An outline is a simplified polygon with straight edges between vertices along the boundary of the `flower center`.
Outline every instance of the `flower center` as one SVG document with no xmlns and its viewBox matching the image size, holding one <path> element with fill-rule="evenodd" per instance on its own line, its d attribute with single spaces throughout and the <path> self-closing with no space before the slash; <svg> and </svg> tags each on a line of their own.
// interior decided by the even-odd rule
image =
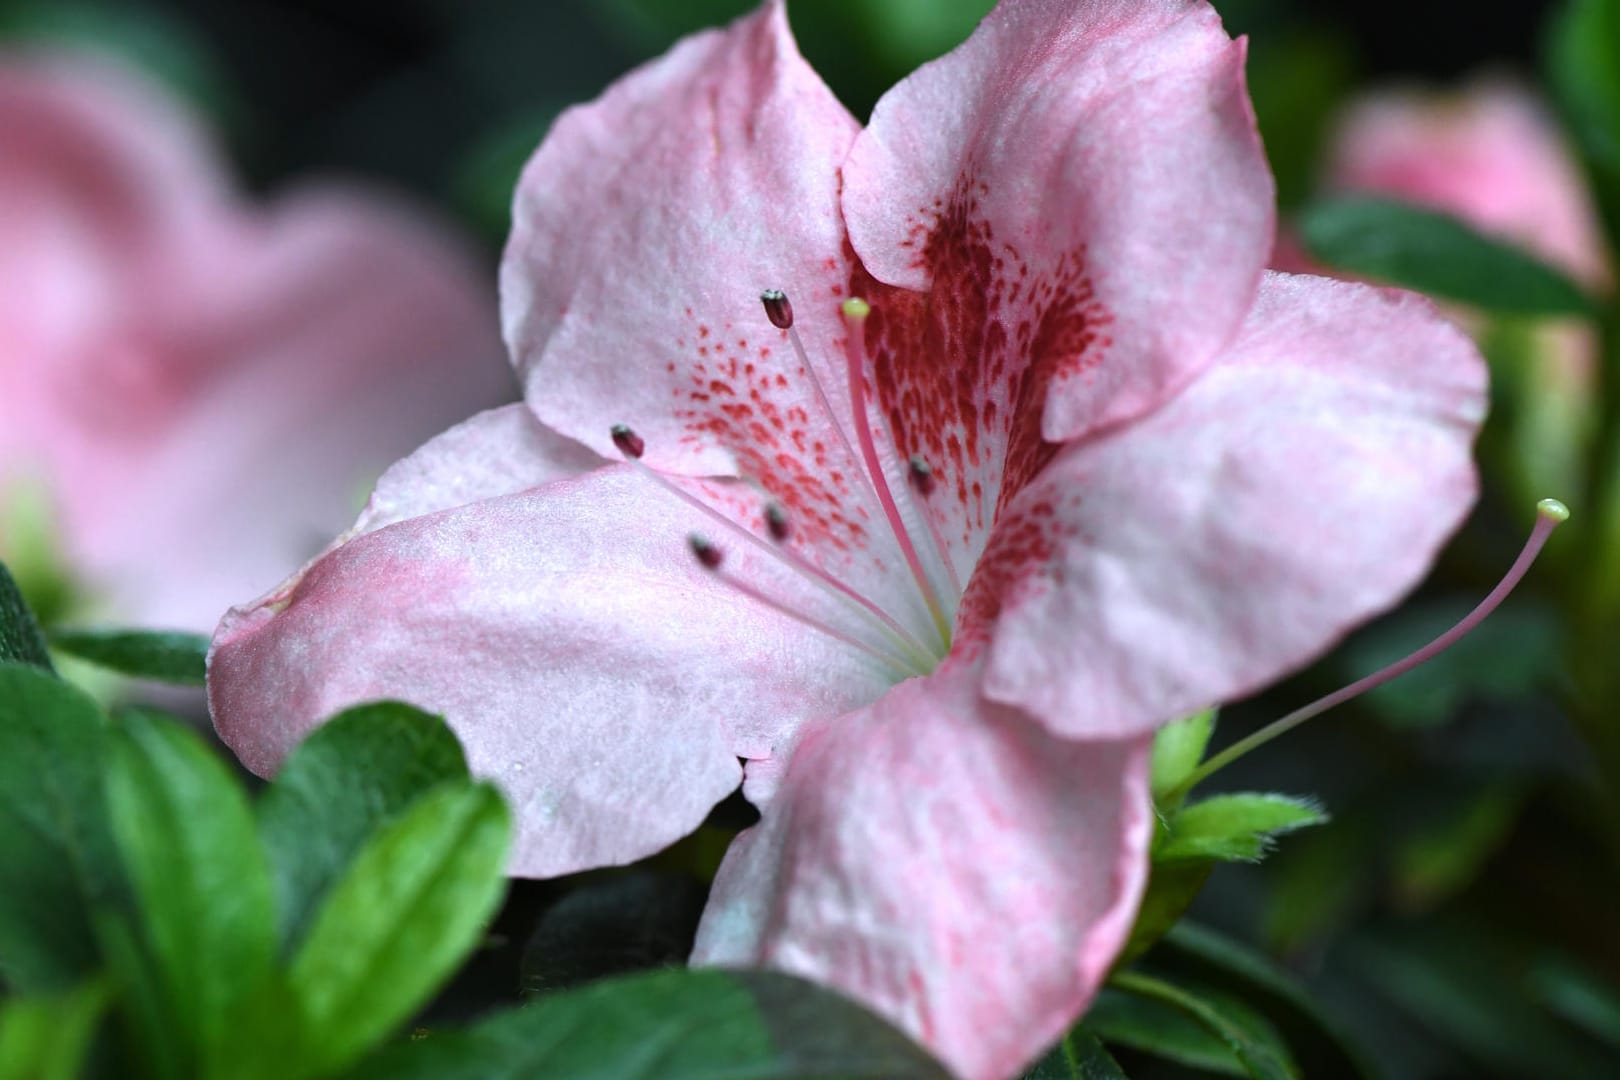
<svg viewBox="0 0 1620 1080">
<path fill-rule="evenodd" d="M 702 567 L 743 596 L 882 662 L 898 680 L 932 671 L 950 651 L 954 618 L 964 588 L 947 546 L 924 504 L 936 494 L 935 476 L 928 462 L 918 455 L 902 462 L 878 419 L 879 440 L 869 406 L 864 326 L 871 307 L 859 298 L 846 299 L 839 310 L 844 324 L 844 368 L 847 379 L 848 415 L 841 417 L 812 363 L 796 326 L 791 302 L 783 291 L 770 289 L 760 295 L 767 319 L 787 336 L 818 408 L 862 484 L 863 498 L 886 523 L 894 552 L 910 579 L 901 591 L 914 592 L 917 603 L 884 605 L 823 566 L 815 551 L 796 551 L 794 523 L 780 500 L 769 497 L 768 486 L 743 476 L 741 483 L 767 492 L 757 532 L 642 461 L 647 445 L 635 431 L 622 423 L 612 428 L 612 440 L 627 462 L 672 495 L 700 512 L 717 526 L 713 533 L 695 533 L 688 538 L 689 550 Z M 786 596 L 768 582 L 734 570 L 727 556 L 728 547 L 739 545 L 768 555 L 771 562 L 813 587 L 808 594 L 827 603 L 807 604 L 802 590 Z"/>
</svg>

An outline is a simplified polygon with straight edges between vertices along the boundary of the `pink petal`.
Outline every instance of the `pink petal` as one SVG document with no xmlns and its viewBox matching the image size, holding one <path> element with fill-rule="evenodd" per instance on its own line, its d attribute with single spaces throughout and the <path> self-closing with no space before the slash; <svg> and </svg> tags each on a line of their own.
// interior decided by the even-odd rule
<svg viewBox="0 0 1620 1080">
<path fill-rule="evenodd" d="M 1319 278 L 1269 275 L 1244 331 L 1218 363 L 1163 408 L 1127 426 L 1065 450 L 1021 495 L 994 535 L 965 598 L 958 647 L 970 654 L 989 644 L 984 692 L 992 699 L 1023 707 L 1061 734 L 1090 738 L 1123 737 L 1247 692 L 1320 654 L 1350 627 L 1391 605 L 1418 581 L 1473 501 L 1477 485 L 1469 448 L 1485 411 L 1485 369 L 1474 347 L 1421 297 Z"/>
<path fill-rule="evenodd" d="M 170 362 L 188 369 L 183 399 L 139 459 L 140 468 L 129 477 L 122 512 L 84 540 L 85 562 L 119 585 L 124 610 L 152 624 L 209 628 L 232 600 L 260 593 L 305 561 L 348 522 L 366 489 L 383 470 L 435 430 L 511 396 L 511 374 L 502 360 L 495 313 L 471 256 L 450 235 L 376 193 L 330 188 L 308 190 L 285 198 L 267 213 L 222 227 L 214 256 L 173 304 L 158 337 Z"/>
<path fill-rule="evenodd" d="M 1208 4 L 1163 0 L 1124 5 L 1093 0 L 1003 0 L 962 47 L 908 77 L 880 101 L 845 165 L 844 214 L 862 266 L 852 287 L 874 305 L 866 339 L 877 394 L 903 456 L 922 454 L 957 498 L 936 500 L 943 533 L 971 561 L 995 512 L 1051 457 L 1051 445 L 1150 408 L 1209 363 L 1243 320 L 1271 245 L 1273 189 L 1243 83 L 1244 46 L 1229 39 Z"/>
<path fill-rule="evenodd" d="M 827 722 L 806 733 L 761 824 L 737 838 L 717 876 L 692 959 L 706 965 L 768 965 L 822 982 L 866 1003 L 918 1039 L 967 1080 L 1004 1080 L 1042 1051 L 1084 1011 L 1128 936 L 1145 879 L 1152 824 L 1145 741 L 1078 743 L 1058 739 L 1020 713 L 977 699 L 972 670 L 949 666 L 932 676 L 903 683 L 870 707 Z"/>
<path fill-rule="evenodd" d="M 842 711 L 881 692 L 885 674 L 856 654 L 742 597 L 692 559 L 685 537 L 708 520 L 624 465 L 563 479 L 584 452 L 514 407 L 485 414 L 433 442 L 389 473 L 360 530 L 275 593 L 229 614 L 216 635 L 210 666 L 210 702 L 220 735 L 251 769 L 267 775 L 303 733 L 345 705 L 378 698 L 399 698 L 444 714 L 463 741 L 473 769 L 501 784 L 520 820 L 512 873 L 545 877 L 646 856 L 690 831 L 740 780 L 738 756 L 765 757 L 803 718 Z M 726 565 L 751 580 L 764 572 L 748 550 L 738 549 Z M 460 494 L 482 498 L 467 506 L 437 509 Z M 538 486 L 491 498 L 506 483 Z"/>
<path fill-rule="evenodd" d="M 682 472 L 717 475 L 744 470 L 767 481 L 784 469 L 755 445 L 786 440 L 796 468 L 813 464 L 795 435 L 832 445 L 827 424 L 782 334 L 768 323 L 758 299 L 763 288 L 787 290 L 806 339 L 830 389 L 841 385 L 837 294 L 847 278 L 844 235 L 837 208 L 837 170 L 857 125 L 797 53 L 780 0 L 772 0 L 726 30 L 698 34 L 613 85 L 598 101 L 565 112 L 529 164 L 517 189 L 512 233 L 501 274 L 506 337 L 536 411 L 548 424 L 605 454 L 618 457 L 607 434 L 615 422 L 627 422 L 647 440 L 649 461 Z"/>
</svg>

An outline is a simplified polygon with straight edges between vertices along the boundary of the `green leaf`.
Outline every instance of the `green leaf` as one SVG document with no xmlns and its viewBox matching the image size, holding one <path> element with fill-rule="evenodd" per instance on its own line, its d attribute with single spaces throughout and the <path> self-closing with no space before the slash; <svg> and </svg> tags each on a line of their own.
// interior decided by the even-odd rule
<svg viewBox="0 0 1620 1080">
<path fill-rule="evenodd" d="M 1620 0 L 1570 0 L 1550 25 L 1547 74 L 1571 122 L 1576 138 L 1593 160 L 1609 169 L 1620 170 Z"/>
<path fill-rule="evenodd" d="M 525 993 L 547 993 L 576 986 L 603 977 L 683 964 L 691 950 L 709 889 L 695 877 L 660 873 L 644 868 L 635 868 L 579 885 L 549 907 L 538 921 L 524 952 L 522 985 Z"/>
<path fill-rule="evenodd" d="M 116 892 L 118 869 L 102 796 L 101 772 L 106 732 L 100 709 L 88 696 L 37 667 L 0 662 L 0 978 L 21 992 L 63 990 L 93 971 L 99 962 L 90 910 Z"/>
<path fill-rule="evenodd" d="M 1226 861 L 1258 861 L 1269 850 L 1276 836 L 1328 821 L 1328 816 L 1311 800 L 1269 793 L 1240 793 L 1215 796 L 1187 806 L 1170 817 L 1153 850 L 1155 863 L 1185 859 L 1212 859 Z"/>
<path fill-rule="evenodd" d="M 475 945 L 506 887 L 503 873 L 511 820 L 501 796 L 489 785 L 450 782 L 428 794 L 372 837 L 327 894 L 290 966 L 291 988 L 303 1006 L 313 1064 L 321 1071 L 335 1070 L 354 1061 L 410 1017 L 455 969 Z"/>
<path fill-rule="evenodd" d="M 268 977 L 275 944 L 275 921 L 269 875 L 245 793 L 223 763 L 190 730 L 145 712 L 130 712 L 115 738 L 107 778 L 107 799 L 116 840 L 139 903 L 143 933 L 174 1016 L 205 1069 L 227 1050 L 232 1014 Z"/>
<path fill-rule="evenodd" d="M 1340 1023 L 1317 1003 L 1307 989 L 1264 955 L 1232 939 L 1194 923 L 1183 921 L 1165 935 L 1163 947 L 1153 955 L 1156 963 L 1175 964 L 1178 971 L 1205 979 L 1217 978 L 1243 1000 L 1261 1009 L 1285 1036 L 1298 1057 L 1302 1072 L 1308 1076 L 1375 1077 L 1380 1074 Z"/>
<path fill-rule="evenodd" d="M 1566 958 L 1550 958 L 1537 963 L 1528 976 L 1531 989 L 1540 1004 L 1549 1011 L 1615 1049 L 1620 1051 L 1620 987 L 1603 982 L 1591 971 Z"/>
<path fill-rule="evenodd" d="M 1156 862 L 1151 866 L 1150 877 L 1129 941 L 1121 957 L 1121 963 L 1126 963 L 1148 951 L 1181 919 L 1203 887 L 1216 863 L 1211 859 L 1183 859 L 1167 862 Z"/>
<path fill-rule="evenodd" d="M 51 671 L 52 667 L 43 635 L 8 568 L 0 562 L 0 662 L 18 662 Z"/>
<path fill-rule="evenodd" d="M 1110 980 L 1110 986 L 1121 992 L 1170 1008 L 1195 1023 L 1229 1050 L 1245 1074 L 1258 1080 L 1292 1080 L 1299 1075 L 1284 1046 L 1264 1021 L 1229 1002 L 1218 1003 L 1207 997 L 1201 997 L 1168 982 L 1134 972 L 1120 972 Z M 1110 1037 L 1094 1018 L 1089 1022 L 1106 1041 Z M 1152 1047 L 1140 1047 L 1153 1052 Z"/>
<path fill-rule="evenodd" d="M 60 651 L 126 676 L 188 686 L 204 686 L 209 637 L 198 634 L 162 631 L 87 629 L 64 629 L 52 631 L 49 645 Z"/>
<path fill-rule="evenodd" d="M 1082 1027 L 1072 1031 L 1040 1061 L 1023 1075 L 1022 1080 L 1128 1080 L 1127 1075 L 1094 1034 Z"/>
<path fill-rule="evenodd" d="M 107 1000 L 106 986 L 93 981 L 61 996 L 21 998 L 0 1002 L 0 1080 L 76 1080 L 81 1074 Z"/>
<path fill-rule="evenodd" d="M 1154 739 L 1151 762 L 1151 787 L 1154 799 L 1162 811 L 1174 808 L 1163 804 L 1164 796 L 1189 776 L 1202 761 L 1209 741 L 1215 729 L 1216 709 L 1209 708 L 1159 729 Z"/>
<path fill-rule="evenodd" d="M 447 781 L 469 779 L 462 747 L 440 717 L 398 702 L 379 702 L 346 709 L 315 730 L 292 752 L 258 804 L 258 831 L 270 862 L 284 947 L 297 942 L 321 898 L 378 828 L 392 821 L 430 790 Z"/>
<path fill-rule="evenodd" d="M 1300 234 L 1311 255 L 1331 267 L 1413 289 L 1492 312 L 1552 315 L 1591 315 L 1594 309 L 1591 299 L 1563 274 L 1523 251 L 1480 234 L 1456 218 L 1437 212 L 1374 197 L 1355 196 L 1311 204 L 1298 218 Z"/>
<path fill-rule="evenodd" d="M 944 1080 L 949 1074 L 897 1030 L 842 997 L 787 975 L 764 971 L 679 970 L 618 978 L 537 998 L 529 1006 L 497 1016 L 463 1032 L 434 1035 L 393 1049 L 370 1062 L 354 1076 L 371 1080 L 525 1080 L 539 1075 L 554 1080 Z"/>
</svg>

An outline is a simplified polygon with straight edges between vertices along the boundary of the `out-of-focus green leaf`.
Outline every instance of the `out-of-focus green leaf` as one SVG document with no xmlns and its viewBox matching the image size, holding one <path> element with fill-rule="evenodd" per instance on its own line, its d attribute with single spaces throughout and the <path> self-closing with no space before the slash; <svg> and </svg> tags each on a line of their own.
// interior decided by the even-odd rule
<svg viewBox="0 0 1620 1080">
<path fill-rule="evenodd" d="M 456 200 L 466 218 L 483 233 L 493 238 L 503 238 L 510 230 L 512 200 L 516 184 L 526 163 L 535 151 L 564 104 L 556 103 L 548 107 L 533 108 L 498 125 L 477 143 L 458 169 L 454 183 Z"/>
<path fill-rule="evenodd" d="M 106 1003 L 106 987 L 98 982 L 92 982 L 59 996 L 17 998 L 0 1002 L 0 1080 L 78 1080 Z"/>
<path fill-rule="evenodd" d="M 1157 732 L 1153 743 L 1151 763 L 1151 787 L 1154 799 L 1162 813 L 1176 808 L 1163 803 L 1164 796 L 1190 775 L 1202 761 L 1206 748 L 1215 728 L 1216 709 L 1210 708 L 1165 726 Z"/>
<path fill-rule="evenodd" d="M 1500 610 L 1447 651 L 1393 681 L 1367 692 L 1361 700 L 1388 722 L 1398 727 L 1429 728 L 1449 722 L 1463 702 L 1471 698 L 1512 702 L 1553 694 L 1559 687 L 1563 648 L 1561 623 L 1555 611 L 1541 604 L 1517 601 Z M 1343 650 L 1346 669 L 1359 674 L 1377 671 L 1424 646 L 1463 618 L 1477 601 L 1459 598 L 1412 605 L 1352 639 Z"/>
<path fill-rule="evenodd" d="M 1337 820 L 1333 831 L 1297 838 L 1266 865 L 1271 884 L 1263 921 L 1265 942 L 1271 950 L 1283 953 L 1295 951 L 1321 939 L 1346 924 L 1367 898 L 1375 894 L 1382 871 L 1383 831 L 1370 815 L 1351 813 Z"/>
<path fill-rule="evenodd" d="M 98 954 L 90 911 L 115 893 L 118 871 L 102 795 L 101 770 L 105 744 L 105 722 L 98 707 L 87 695 L 35 666 L 0 662 L 0 980 L 24 993 L 65 990 L 96 969 Z"/>
<path fill-rule="evenodd" d="M 1591 315 L 1595 309 L 1592 300 L 1562 273 L 1511 245 L 1484 236 L 1453 216 L 1376 197 L 1352 196 L 1310 204 L 1297 219 L 1301 237 L 1310 254 L 1325 265 L 1493 312 L 1552 315 Z"/>
<path fill-rule="evenodd" d="M 695 878 L 634 869 L 576 887 L 545 911 L 526 946 L 523 961 L 523 988 L 526 993 L 550 993 L 612 975 L 683 964 L 690 952 L 708 889 Z"/>
<path fill-rule="evenodd" d="M 154 6 L 136 8 L 116 2 L 84 2 L 80 0 L 22 0 L 0 6 L 0 40 L 19 40 L 29 44 L 92 50 L 105 53 L 165 84 L 199 109 L 217 114 L 234 112 L 239 99 L 233 92 L 222 68 L 214 61 L 201 39 L 184 23 Z"/>
<path fill-rule="evenodd" d="M 1372 1077 L 1381 1075 L 1366 1054 L 1352 1040 L 1346 1028 L 1320 1006 L 1305 987 L 1257 951 L 1212 930 L 1184 920 L 1166 934 L 1163 946 L 1154 956 L 1156 962 L 1175 965 L 1176 970 L 1207 981 L 1219 979 L 1221 985 L 1265 1013 L 1287 1039 L 1305 1076 Z"/>
<path fill-rule="evenodd" d="M 1312 800 L 1270 793 L 1235 793 L 1215 796 L 1184 807 L 1171 816 L 1152 850 L 1155 863 L 1187 859 L 1211 859 L 1227 861 L 1257 861 L 1269 850 L 1276 836 L 1328 821 L 1327 815 Z"/>
<path fill-rule="evenodd" d="M 465 1031 L 437 1034 L 389 1050 L 355 1072 L 350 1080 L 565 1080 L 849 1080 L 946 1080 L 947 1072 L 894 1028 L 839 996 L 787 975 L 760 971 L 682 970 L 623 977 L 540 997 L 526 1007 L 497 1016 Z"/>
<path fill-rule="evenodd" d="M 1246 78 L 1269 161 L 1276 177 L 1278 204 L 1288 210 L 1302 203 L 1316 186 L 1323 144 L 1330 129 L 1330 118 L 1351 89 L 1354 68 L 1352 44 L 1341 34 L 1278 29 L 1274 32 L 1257 33 L 1252 37 Z"/>
<path fill-rule="evenodd" d="M 1135 972 L 1120 972 L 1110 980 L 1110 986 L 1122 994 L 1171 1010 L 1170 1014 L 1158 1013 L 1159 1019 L 1154 1023 L 1155 1011 L 1139 1009 L 1135 1015 L 1137 1044 L 1128 1042 L 1096 1016 L 1096 1007 L 1088 1017 L 1088 1024 L 1106 1042 L 1116 1042 L 1203 1068 L 1226 1072 L 1220 1056 L 1204 1049 L 1201 1061 L 1193 1060 L 1193 1044 L 1184 1034 L 1174 1042 L 1190 1056 L 1178 1058 L 1155 1043 L 1154 1026 L 1163 1027 L 1163 1016 L 1177 1014 L 1191 1021 L 1226 1049 L 1244 1074 L 1259 1080 L 1292 1080 L 1300 1075 L 1280 1037 L 1264 1018 L 1233 1001 L 1195 994 L 1171 983 Z"/>
<path fill-rule="evenodd" d="M 1588 155 L 1607 170 L 1620 174 L 1620 0 L 1569 0 L 1549 27 L 1547 75 L 1569 117 L 1576 137 Z"/>
<path fill-rule="evenodd" d="M 501 796 L 489 784 L 451 783 L 440 785 L 375 834 L 330 888 L 290 966 L 290 985 L 304 1012 L 311 1067 L 320 1072 L 336 1071 L 358 1059 L 413 1014 L 471 951 L 505 891 L 504 866 L 509 841 L 510 817 Z"/>
<path fill-rule="evenodd" d="M 1404 907 L 1411 909 L 1429 909 L 1473 882 L 1485 863 L 1506 840 L 1528 795 L 1525 785 L 1511 782 L 1491 784 L 1462 793 L 1441 814 L 1419 823 L 1413 832 L 1398 839 L 1393 856 L 1394 883 Z"/>
<path fill-rule="evenodd" d="M 1429 920 L 1424 923 L 1359 933 L 1342 944 L 1343 957 L 1370 986 L 1439 1038 L 1455 1046 L 1481 1068 L 1501 1075 L 1547 1076 L 1550 1064 L 1559 1078 L 1612 1077 L 1613 1058 L 1600 1053 L 1535 1006 L 1512 946 L 1479 927 L 1467 927 L 1452 921 Z"/>
<path fill-rule="evenodd" d="M 1042 1059 L 1022 1076 L 1022 1080 L 1128 1080 L 1127 1074 L 1107 1051 L 1095 1035 L 1083 1027 L 1072 1031 Z"/>
<path fill-rule="evenodd" d="M 258 830 L 270 863 L 284 946 L 297 941 L 322 896 L 374 833 L 435 787 L 445 782 L 469 779 L 462 747 L 440 718 L 403 703 L 381 702 L 357 706 L 339 713 L 305 738 L 293 751 L 259 801 Z"/>
<path fill-rule="evenodd" d="M 180 632 L 112 629 L 58 629 L 50 633 L 50 645 L 57 650 L 127 676 L 180 685 L 201 686 L 205 683 L 206 661 L 209 639 L 206 635 Z"/>
<path fill-rule="evenodd" d="M 1566 958 L 1551 958 L 1538 963 L 1530 972 L 1530 985 L 1535 996 L 1544 1008 L 1620 1052 L 1620 987 L 1603 982 L 1596 975 Z"/>
<path fill-rule="evenodd" d="M 107 775 L 107 801 L 116 841 L 139 904 L 142 929 L 174 1016 L 205 1072 L 217 1067 L 227 1056 L 234 1013 L 268 978 L 275 945 L 275 921 L 269 874 L 246 795 L 224 764 L 189 729 L 146 713 L 128 713 L 114 739 Z"/>
</svg>

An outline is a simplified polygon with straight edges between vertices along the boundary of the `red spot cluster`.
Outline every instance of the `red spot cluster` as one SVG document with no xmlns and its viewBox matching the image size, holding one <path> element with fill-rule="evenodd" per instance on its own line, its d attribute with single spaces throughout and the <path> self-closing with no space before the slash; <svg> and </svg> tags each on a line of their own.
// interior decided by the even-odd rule
<svg viewBox="0 0 1620 1080">
<path fill-rule="evenodd" d="M 734 453 L 744 473 L 760 483 L 783 507 L 795 538 L 810 549 L 825 544 L 844 551 L 865 546 L 866 532 L 851 489 L 852 477 L 836 442 L 829 445 L 830 419 L 810 414 L 818 406 L 806 375 L 798 369 L 784 331 L 750 326 L 741 334 L 730 322 L 717 327 L 698 321 L 691 308 L 684 313 L 692 328 L 677 339 L 676 347 L 689 353 L 687 360 L 665 364 L 668 372 L 683 371 L 687 378 L 673 389 L 674 411 L 686 428 L 683 440 L 690 444 L 721 444 Z"/>
<path fill-rule="evenodd" d="M 1064 519 L 1058 516 L 1052 502 L 1042 499 L 1020 509 L 999 521 L 969 583 L 958 613 L 956 647 L 959 656 L 972 657 L 988 643 L 990 631 L 1006 600 L 1016 590 L 1030 587 L 1039 571 L 1051 566 L 1065 533 Z"/>
<path fill-rule="evenodd" d="M 1083 246 L 1032 266 L 1012 244 L 999 239 L 977 208 L 989 188 L 968 176 L 952 194 L 919 211 L 905 246 L 915 250 L 915 264 L 928 270 L 932 286 L 923 294 L 880 284 L 855 261 L 849 291 L 870 301 L 873 310 L 866 322 L 866 344 L 873 388 L 903 457 L 920 454 L 967 508 L 965 527 L 970 531 L 988 528 L 1013 496 L 1049 461 L 1056 447 L 1040 438 L 1040 418 L 1048 386 L 1056 379 L 1078 375 L 1102 362 L 1108 342 L 1105 332 L 1111 318 L 1095 297 Z M 986 488 L 998 491 L 994 506 L 986 507 Z"/>
</svg>

